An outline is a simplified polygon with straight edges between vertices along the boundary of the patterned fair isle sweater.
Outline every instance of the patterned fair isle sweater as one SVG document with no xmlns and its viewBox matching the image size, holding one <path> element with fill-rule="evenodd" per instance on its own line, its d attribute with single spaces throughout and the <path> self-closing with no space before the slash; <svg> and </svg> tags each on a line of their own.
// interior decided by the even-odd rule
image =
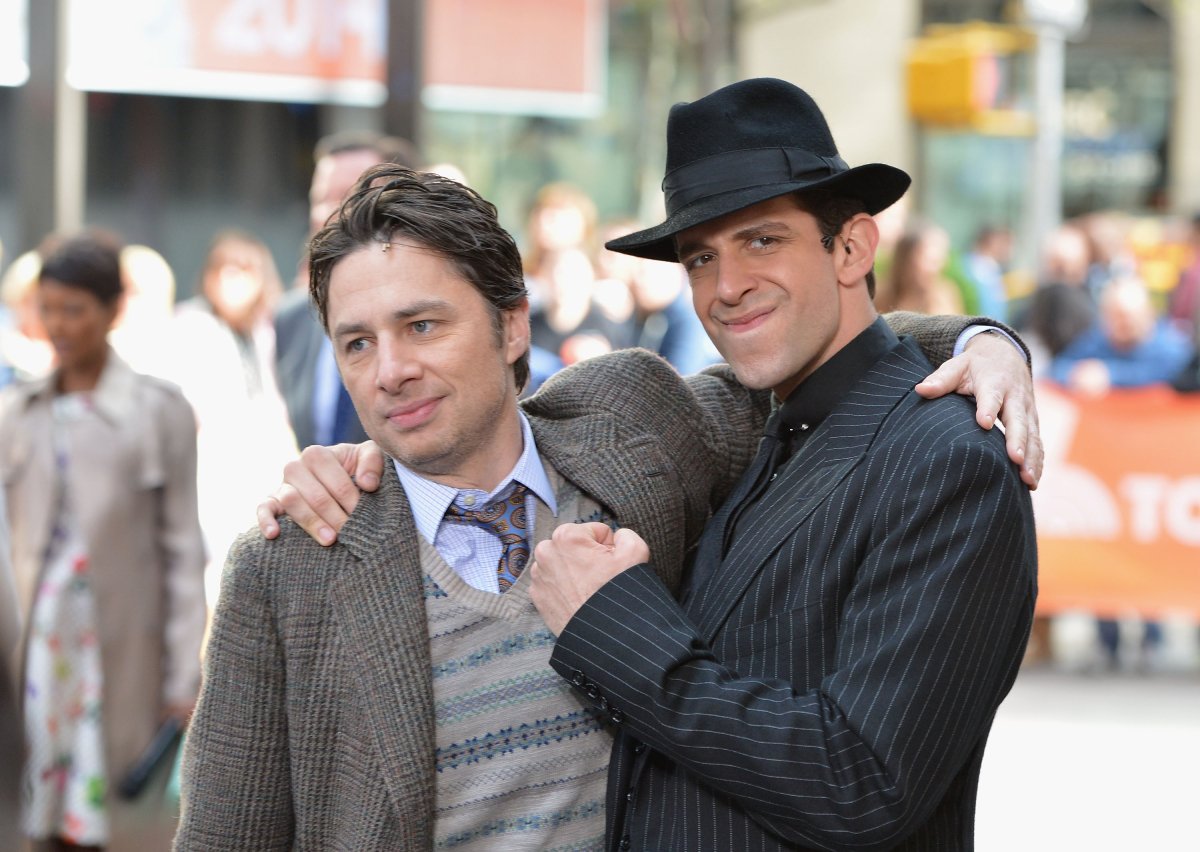
<svg viewBox="0 0 1200 852">
<path fill-rule="evenodd" d="M 471 588 L 422 538 L 421 557 L 425 575 L 425 601 L 431 646 L 437 731 L 435 848 L 463 850 L 557 850 L 561 852 L 603 849 L 605 784 L 612 739 L 598 717 L 548 665 L 555 640 L 529 599 L 529 573 L 523 574 L 508 592 L 498 595 Z M 548 538 L 558 523 L 611 520 L 600 507 L 546 464 L 546 469 L 555 491 L 559 512 L 557 520 L 539 500 L 534 534 L 537 541 Z"/>
</svg>

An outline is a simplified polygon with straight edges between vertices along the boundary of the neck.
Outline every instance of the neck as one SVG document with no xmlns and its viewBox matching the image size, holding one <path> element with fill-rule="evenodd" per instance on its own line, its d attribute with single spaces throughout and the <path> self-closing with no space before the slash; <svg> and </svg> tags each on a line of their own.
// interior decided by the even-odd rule
<svg viewBox="0 0 1200 852">
<path fill-rule="evenodd" d="M 107 349 L 99 358 L 89 362 L 59 369 L 57 376 L 56 387 L 59 393 L 85 392 L 94 390 L 98 384 L 99 380 L 107 361 Z"/>
<path fill-rule="evenodd" d="M 524 449 L 522 429 L 514 396 L 510 405 L 506 405 L 501 414 L 495 421 L 496 426 L 486 444 L 481 446 L 452 471 L 441 473 L 423 472 L 428 479 L 459 489 L 472 489 L 491 492 L 515 467 Z"/>
</svg>

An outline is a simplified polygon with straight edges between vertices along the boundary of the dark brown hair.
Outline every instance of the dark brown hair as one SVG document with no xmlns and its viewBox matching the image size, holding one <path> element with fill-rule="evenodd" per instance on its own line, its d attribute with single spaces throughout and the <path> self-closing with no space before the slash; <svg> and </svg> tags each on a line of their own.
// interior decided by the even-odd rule
<svg viewBox="0 0 1200 852">
<path fill-rule="evenodd" d="M 365 246 L 389 242 L 400 235 L 425 247 L 452 263 L 461 277 L 475 287 L 490 307 L 498 340 L 503 336 L 502 312 L 517 308 L 527 296 L 520 254 L 512 237 L 500 226 L 495 207 L 470 188 L 434 173 L 417 172 L 394 164 L 382 164 L 366 170 L 339 211 L 309 242 L 310 295 L 323 324 L 328 331 L 328 291 L 332 270 L 340 260 Z M 529 380 L 529 355 L 528 350 L 513 366 L 517 389 L 522 389 Z"/>
<path fill-rule="evenodd" d="M 866 205 L 859 199 L 823 190 L 811 190 L 793 193 L 793 197 L 800 208 L 815 218 L 822 236 L 822 245 L 830 254 L 834 249 L 834 239 L 848 220 L 859 213 L 866 212 Z M 869 296 L 873 299 L 875 295 L 876 280 L 873 267 L 867 274 L 866 278 Z"/>
</svg>

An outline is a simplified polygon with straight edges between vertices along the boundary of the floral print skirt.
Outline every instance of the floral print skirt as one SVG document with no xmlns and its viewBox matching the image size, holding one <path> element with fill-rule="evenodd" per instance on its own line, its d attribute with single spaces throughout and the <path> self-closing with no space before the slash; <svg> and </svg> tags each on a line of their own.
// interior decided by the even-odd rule
<svg viewBox="0 0 1200 852">
<path fill-rule="evenodd" d="M 23 782 L 22 820 L 25 833 L 36 840 L 58 837 L 78 845 L 105 845 L 108 840 L 101 707 L 102 672 L 94 597 L 85 545 L 73 523 L 67 500 L 63 494 L 30 618 L 25 667 L 25 730 L 28 753 Z M 61 417 L 86 416 L 91 412 L 67 409 L 55 412 Z M 65 481 L 66 454 L 59 452 L 60 483 Z"/>
</svg>

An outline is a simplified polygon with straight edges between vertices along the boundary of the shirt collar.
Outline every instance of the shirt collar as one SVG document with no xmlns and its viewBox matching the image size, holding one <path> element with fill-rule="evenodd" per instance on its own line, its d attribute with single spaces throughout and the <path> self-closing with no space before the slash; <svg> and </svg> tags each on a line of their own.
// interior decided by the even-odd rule
<svg viewBox="0 0 1200 852">
<path fill-rule="evenodd" d="M 895 334 L 882 318 L 877 318 L 874 322 L 817 369 L 795 389 L 779 407 L 778 426 L 811 434 L 870 368 L 900 342 Z"/>
<path fill-rule="evenodd" d="M 110 346 L 96 387 L 86 394 L 97 412 L 111 422 L 116 423 L 139 414 L 136 408 L 136 390 L 139 376 L 116 353 Z M 58 379 L 58 370 L 49 375 L 19 386 L 27 405 L 37 400 L 53 398 Z"/>
<path fill-rule="evenodd" d="M 518 410 L 523 442 L 522 452 L 512 471 L 489 494 L 473 489 L 459 489 L 433 481 L 410 470 L 395 460 L 394 465 L 412 511 L 417 529 L 428 542 L 434 543 L 448 506 L 463 494 L 473 496 L 476 506 L 489 502 L 507 489 L 513 480 L 519 481 L 551 510 L 552 514 L 557 515 L 557 507 L 554 492 L 539 455 L 530 425 L 524 414 Z"/>
</svg>

